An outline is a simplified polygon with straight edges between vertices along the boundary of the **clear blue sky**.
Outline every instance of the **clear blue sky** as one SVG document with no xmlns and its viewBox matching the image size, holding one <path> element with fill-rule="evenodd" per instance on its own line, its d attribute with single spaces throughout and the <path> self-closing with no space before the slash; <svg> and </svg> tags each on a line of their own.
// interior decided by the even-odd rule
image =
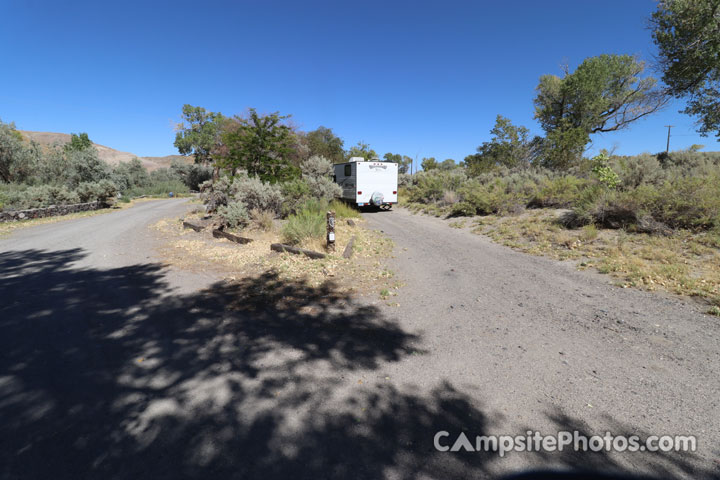
<svg viewBox="0 0 720 480">
<path fill-rule="evenodd" d="M 387 152 L 460 160 L 488 138 L 498 112 L 538 134 L 542 132 L 533 118 L 534 89 L 541 74 L 559 73 L 562 62 L 574 67 L 586 57 L 606 53 L 631 53 L 651 61 L 654 51 L 647 20 L 656 5 L 653 0 L 481 1 L 264 1 L 72 1 L 0 0 L 0 118 L 28 131 L 87 132 L 95 142 L 137 154 L 158 156 L 175 153 L 173 128 L 184 102 L 232 115 L 252 106 L 263 112 L 291 113 L 296 124 L 306 131 L 324 125 L 333 128 L 348 147 L 363 139 L 381 155 Z M 616 145 L 620 154 L 661 151 L 665 148 L 666 124 L 676 125 L 671 149 L 702 143 L 710 150 L 720 150 L 717 140 L 696 136 L 692 119 L 679 113 L 683 103 L 676 102 L 661 113 L 635 124 L 627 131 L 594 138 L 594 149 Z"/>
</svg>

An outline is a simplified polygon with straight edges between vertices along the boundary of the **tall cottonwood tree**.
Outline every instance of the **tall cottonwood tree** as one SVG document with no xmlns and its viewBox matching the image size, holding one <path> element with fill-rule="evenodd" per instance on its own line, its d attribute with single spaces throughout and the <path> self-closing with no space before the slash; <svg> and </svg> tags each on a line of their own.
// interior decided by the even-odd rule
<svg viewBox="0 0 720 480">
<path fill-rule="evenodd" d="M 656 79 L 643 75 L 646 65 L 633 56 L 613 54 L 587 58 L 571 73 L 567 73 L 563 78 L 553 75 L 545 75 L 540 78 L 535 103 L 536 116 L 546 133 L 544 161 L 549 167 L 564 168 L 580 158 L 592 134 L 610 132 L 624 129 L 634 122 L 657 111 L 667 103 L 667 97 L 664 91 L 658 87 Z"/>
<path fill-rule="evenodd" d="M 659 50 L 658 63 L 663 73 L 662 80 L 668 85 L 669 91 L 675 97 L 687 99 L 687 106 L 682 112 L 699 118 L 699 132 L 706 136 L 712 132 L 720 138 L 720 0 L 662 0 L 652 17 L 653 31 L 653 39 Z"/>
<path fill-rule="evenodd" d="M 182 110 L 182 121 L 178 126 L 174 145 L 182 155 L 193 155 L 195 163 L 206 165 L 213 164 L 215 153 L 219 146 L 222 124 L 225 119 L 222 114 L 208 111 L 204 108 L 185 104 Z M 213 177 L 217 179 L 219 172 L 219 166 L 215 164 Z"/>
</svg>

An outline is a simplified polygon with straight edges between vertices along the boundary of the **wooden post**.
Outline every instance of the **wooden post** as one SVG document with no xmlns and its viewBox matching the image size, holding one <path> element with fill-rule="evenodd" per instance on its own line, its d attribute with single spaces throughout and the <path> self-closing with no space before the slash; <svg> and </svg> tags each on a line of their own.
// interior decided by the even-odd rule
<svg viewBox="0 0 720 480">
<path fill-rule="evenodd" d="M 335 211 L 328 211 L 326 217 L 327 221 L 326 223 L 327 233 L 326 237 L 327 243 L 327 250 L 331 252 L 335 251 Z"/>
</svg>

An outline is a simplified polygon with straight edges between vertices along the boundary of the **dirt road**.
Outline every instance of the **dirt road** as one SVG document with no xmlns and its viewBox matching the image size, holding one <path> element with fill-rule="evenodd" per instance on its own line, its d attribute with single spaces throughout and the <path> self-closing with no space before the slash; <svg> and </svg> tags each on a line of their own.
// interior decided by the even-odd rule
<svg viewBox="0 0 720 480">
<path fill-rule="evenodd" d="M 719 323 L 678 299 L 611 287 L 605 278 L 575 271 L 569 266 L 512 252 L 481 237 L 448 228 L 438 220 L 397 211 L 366 215 L 370 225 L 383 230 L 397 242 L 392 267 L 405 286 L 387 302 L 374 295 L 358 299 L 338 293 L 331 285 L 317 290 L 301 282 L 282 282 L 271 273 L 232 284 L 219 283 L 214 272 L 187 272 L 164 268 L 150 224 L 189 208 L 181 201 L 152 202 L 110 214 L 24 229 L 0 241 L 0 478 L 101 478 L 105 479 L 252 478 L 494 478 L 537 470 L 593 468 L 616 474 L 717 478 L 720 411 L 718 407 Z M 573 429 L 588 434 L 697 434 L 697 453 L 512 452 L 503 458 L 496 452 L 439 452 L 434 445 L 435 433 L 447 430 L 449 443 L 459 435 L 523 435 L 529 430 L 550 434 Z"/>
<path fill-rule="evenodd" d="M 702 314 L 702 307 L 678 297 L 614 287 L 607 276 L 577 271 L 573 265 L 519 253 L 470 232 L 449 228 L 445 221 L 401 210 L 366 214 L 372 226 L 382 230 L 396 242 L 394 269 L 406 285 L 398 299 L 397 316 L 403 329 L 420 335 L 428 353 L 414 361 L 394 364 L 391 370 L 393 377 L 422 379 L 425 385 L 444 380 L 469 389 L 473 405 L 482 406 L 496 434 L 517 435 L 529 430 L 552 433 L 570 428 L 601 435 L 608 431 L 614 434 L 632 433 L 644 436 L 670 434 L 698 435 L 698 457 L 635 453 L 622 455 L 584 454 L 569 462 L 571 466 L 607 468 L 617 462 L 631 471 L 659 474 L 683 470 L 685 462 L 717 470 L 720 453 L 720 325 L 717 318 Z M 496 463 L 502 468 L 516 462 L 538 468 L 537 458 L 527 452 Z M 544 459 L 561 466 L 568 456 L 557 454 Z"/>
</svg>

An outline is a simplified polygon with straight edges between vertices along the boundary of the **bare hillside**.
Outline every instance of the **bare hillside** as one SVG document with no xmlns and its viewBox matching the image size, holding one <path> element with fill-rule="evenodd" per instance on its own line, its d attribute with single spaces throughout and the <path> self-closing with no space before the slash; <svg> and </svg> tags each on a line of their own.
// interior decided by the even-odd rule
<svg viewBox="0 0 720 480">
<path fill-rule="evenodd" d="M 120 151 L 103 145 L 92 143 L 96 148 L 101 159 L 111 165 L 116 165 L 123 162 L 127 162 L 137 157 L 150 172 L 162 168 L 169 167 L 172 160 L 177 159 L 187 163 L 192 163 L 192 159 L 181 155 L 171 155 L 160 157 L 144 157 L 132 153 Z M 50 146 L 57 144 L 64 144 L 70 141 L 71 135 L 63 133 L 20 131 L 26 139 L 34 141 L 41 145 Z"/>
</svg>

